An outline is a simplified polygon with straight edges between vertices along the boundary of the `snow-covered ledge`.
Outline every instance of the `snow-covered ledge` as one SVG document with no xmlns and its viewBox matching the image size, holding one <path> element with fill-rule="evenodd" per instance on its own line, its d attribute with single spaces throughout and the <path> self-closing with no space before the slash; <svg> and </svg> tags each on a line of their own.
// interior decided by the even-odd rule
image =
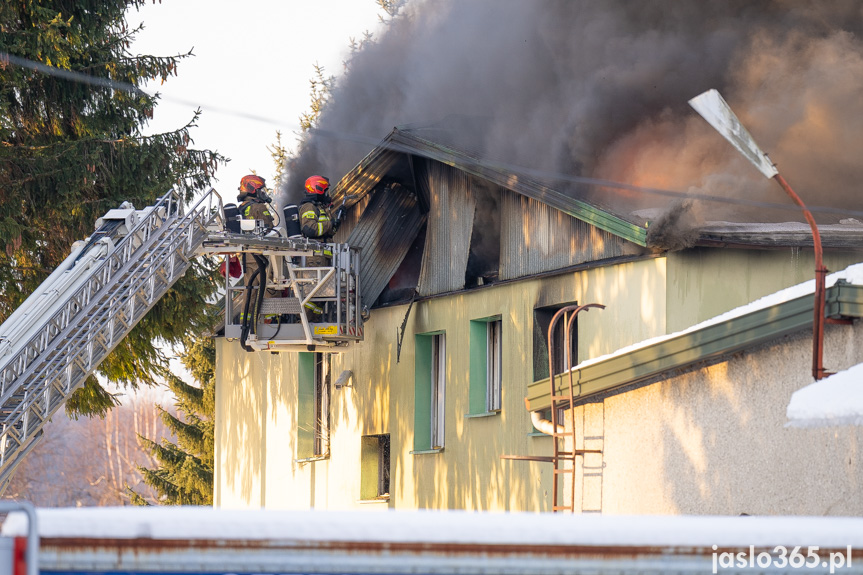
<svg viewBox="0 0 863 575">
<path fill-rule="evenodd" d="M 863 425 L 863 364 L 859 364 L 849 369 L 842 371 L 805 387 L 793 393 L 786 413 L 789 420 L 785 427 L 825 427 L 847 425 Z"/>
</svg>

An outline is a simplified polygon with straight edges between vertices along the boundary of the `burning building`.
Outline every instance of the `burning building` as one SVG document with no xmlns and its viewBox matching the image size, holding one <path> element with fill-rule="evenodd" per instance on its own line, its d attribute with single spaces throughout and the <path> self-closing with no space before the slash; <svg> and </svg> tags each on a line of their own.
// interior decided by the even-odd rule
<svg viewBox="0 0 863 575">
<path fill-rule="evenodd" d="M 748 168 L 685 104 L 707 88 L 720 88 L 799 189 L 819 190 L 813 209 L 822 233 L 827 268 L 838 271 L 863 260 L 863 226 L 857 189 L 863 67 L 863 16 L 856 1 L 821 6 L 788 2 L 481 2 L 420 2 L 368 50 L 356 56 L 313 135 L 305 141 L 281 192 L 285 204 L 310 173 L 342 174 L 334 199 L 350 208 L 335 240 L 360 248 L 363 301 L 369 312 L 364 341 L 341 353 L 243 354 L 236 342 L 219 339 L 217 353 L 216 505 L 224 507 L 551 510 L 559 498 L 561 507 L 605 513 L 861 513 L 860 430 L 808 435 L 781 427 L 790 392 L 810 382 L 806 331 L 812 325 L 812 307 L 797 296 L 725 318 L 721 315 L 813 277 L 812 233 L 795 207 Z M 835 371 L 859 362 L 859 291 L 853 281 L 828 289 L 828 315 L 852 324 L 827 326 L 826 365 Z M 546 336 L 557 312 L 574 330 L 567 346 L 561 322 L 551 351 Z M 572 392 L 549 379 L 576 364 Z M 602 304 L 573 319 L 571 305 Z M 568 432 L 558 441 L 541 431 Z"/>
<path fill-rule="evenodd" d="M 562 193 L 572 182 L 550 181 L 453 147 L 450 130 L 461 123 L 449 121 L 430 126 L 397 128 L 336 185 L 335 199 L 348 198 L 349 216 L 336 239 L 360 248 L 364 305 L 371 309 L 364 341 L 341 353 L 245 354 L 234 341 L 219 340 L 217 374 L 217 506 L 351 508 L 373 503 L 392 508 L 550 509 L 554 472 L 545 461 L 509 461 L 509 455 L 548 460 L 555 440 L 533 429 L 549 421 L 548 373 L 611 353 L 617 363 L 612 374 L 577 380 L 572 407 L 557 421 L 577 430 L 575 467 L 579 509 L 618 512 L 739 512 L 732 502 L 699 504 L 694 493 L 684 493 L 685 505 L 665 495 L 649 502 L 628 498 L 635 481 L 662 483 L 668 474 L 640 477 L 633 467 L 644 462 L 612 455 L 622 444 L 602 445 L 609 433 L 624 439 L 653 420 L 646 415 L 602 427 L 602 406 L 623 403 L 625 409 L 647 409 L 632 397 L 664 390 L 671 373 L 707 381 L 689 396 L 673 385 L 674 401 L 656 412 L 672 409 L 682 421 L 658 419 L 657 446 L 685 470 L 669 437 L 688 428 L 692 433 L 745 434 L 748 423 L 723 411 L 729 405 L 721 401 L 708 429 L 678 412 L 714 393 L 744 393 L 713 373 L 743 356 L 756 363 L 764 344 L 798 336 L 812 321 L 811 302 L 797 302 L 791 325 L 782 306 L 764 311 L 761 324 L 703 341 L 692 335 L 672 357 L 649 348 L 638 361 L 618 350 L 680 331 L 808 278 L 812 274 L 811 234 L 796 212 L 777 206 L 731 222 L 691 221 L 686 225 L 687 245 L 671 250 L 663 242 L 686 217 L 670 218 L 668 210 L 652 210 L 626 191 L 607 205 Z M 835 271 L 863 259 L 863 224 L 820 214 L 827 266 Z M 571 304 L 604 304 L 578 317 L 569 346 L 564 347 L 560 322 L 551 362 L 546 335 L 553 315 Z M 801 495 L 776 508 L 745 507 L 747 512 L 804 512 L 805 490 L 794 484 Z M 768 435 L 776 450 L 804 446 L 779 426 Z M 805 351 L 786 361 L 805 379 L 810 355 Z M 839 337 L 852 342 L 856 328 L 830 326 L 829 343 Z M 756 472 L 739 486 L 757 492 L 757 485 L 768 486 Z M 832 316 L 857 317 L 851 304 L 831 309 Z M 733 467 L 699 470 L 710 477 L 740 472 Z M 841 369 L 854 359 L 828 352 L 828 359 Z M 597 476 L 604 483 L 599 500 L 587 486 Z M 740 326 L 728 322 L 713 330 L 723 334 Z M 825 474 L 830 472 L 829 455 L 820 455 Z M 785 393 L 758 380 L 772 395 Z M 768 377 L 759 365 L 752 372 Z"/>
</svg>

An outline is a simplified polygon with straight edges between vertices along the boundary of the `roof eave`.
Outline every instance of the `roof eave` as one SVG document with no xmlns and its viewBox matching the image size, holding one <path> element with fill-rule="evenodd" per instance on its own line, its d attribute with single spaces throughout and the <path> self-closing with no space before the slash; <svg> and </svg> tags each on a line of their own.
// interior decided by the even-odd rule
<svg viewBox="0 0 863 575">
<path fill-rule="evenodd" d="M 601 361 L 573 369 L 573 380 L 578 400 L 661 376 L 675 370 L 718 359 L 744 349 L 764 343 L 809 327 L 814 319 L 811 294 L 696 330 Z M 863 286 L 840 283 L 827 289 L 827 304 L 824 315 L 833 318 L 863 318 Z M 546 378 L 528 385 L 527 406 L 532 411 L 550 408 L 549 380 Z M 557 394 L 568 393 L 569 378 L 564 374 L 555 377 Z"/>
</svg>

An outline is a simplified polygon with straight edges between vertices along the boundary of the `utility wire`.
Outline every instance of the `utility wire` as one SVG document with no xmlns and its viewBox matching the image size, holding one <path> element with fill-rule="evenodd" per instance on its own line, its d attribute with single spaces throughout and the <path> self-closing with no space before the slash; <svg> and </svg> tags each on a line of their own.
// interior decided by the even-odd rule
<svg viewBox="0 0 863 575">
<path fill-rule="evenodd" d="M 0 52 L 0 63 L 8 62 L 17 66 L 33 70 L 37 72 L 75 82 L 100 87 L 104 87 L 137 95 L 143 95 L 178 104 L 199 108 L 204 107 L 209 111 L 269 124 L 277 124 L 284 123 L 271 118 L 246 112 L 221 107 L 213 105 L 205 105 L 185 99 L 175 97 L 162 93 L 156 93 L 152 94 L 134 85 L 124 82 L 88 75 L 83 73 L 59 68 Z"/>
<path fill-rule="evenodd" d="M 799 211 L 797 205 L 725 197 L 701 193 L 687 192 L 640 186 L 608 180 L 528 168 L 504 162 L 481 161 L 471 158 L 464 159 L 478 168 L 501 170 L 522 174 L 543 180 L 617 189 L 679 199 L 690 199 L 723 204 L 772 209 Z M 269 117 L 217 106 L 205 105 L 188 100 L 157 93 L 151 94 L 131 84 L 63 69 L 0 52 L 0 63 L 6 62 L 41 73 L 75 82 L 127 92 L 137 95 L 145 95 L 184 105 L 207 109 L 220 114 L 271 124 L 283 123 Z M 314 135 L 376 147 L 384 147 L 396 151 L 415 154 L 415 150 L 396 142 L 376 139 L 358 134 L 314 128 L 308 131 Z M 814 213 L 844 216 L 863 217 L 863 211 L 842 209 L 824 206 L 809 206 L 809 210 Z"/>
</svg>

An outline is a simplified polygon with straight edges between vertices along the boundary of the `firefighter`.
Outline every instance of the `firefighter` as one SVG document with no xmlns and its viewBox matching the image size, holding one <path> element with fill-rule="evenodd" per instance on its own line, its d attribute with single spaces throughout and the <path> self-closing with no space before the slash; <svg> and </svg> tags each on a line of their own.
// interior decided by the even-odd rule
<svg viewBox="0 0 863 575">
<path fill-rule="evenodd" d="M 252 219 L 262 221 L 267 230 L 273 229 L 274 219 L 270 211 L 269 203 L 271 199 L 268 194 L 264 178 L 257 175 L 251 174 L 241 178 L 239 189 L 240 193 L 237 198 L 239 204 L 239 212 L 244 219 Z M 261 263 L 267 263 L 264 258 L 253 256 L 247 253 L 242 253 L 242 263 L 245 285 L 250 288 L 250 283 L 255 271 L 259 268 Z M 256 279 L 255 284 L 259 290 L 264 290 L 271 273 L 268 269 L 263 269 Z M 267 314 L 264 318 L 265 323 L 274 322 L 277 316 Z M 240 318 L 242 323 L 246 318 L 244 311 Z M 251 298 L 251 290 L 246 295 Z"/>
<path fill-rule="evenodd" d="M 272 199 L 268 196 L 264 178 L 256 175 L 247 175 L 241 179 L 237 201 L 240 202 L 239 211 L 243 218 L 250 219 L 260 220 L 264 222 L 264 226 L 268 229 L 272 229 L 274 221 L 268 204 Z"/>
<path fill-rule="evenodd" d="M 327 194 L 329 187 L 329 181 L 326 177 L 315 175 L 308 178 L 305 182 L 306 194 L 299 208 L 301 231 L 305 237 L 327 243 L 337 231 L 340 223 L 341 210 L 336 216 L 332 208 L 332 201 Z M 305 265 L 310 267 L 329 266 L 332 258 L 332 253 L 328 248 L 324 250 L 306 258 Z M 318 321 L 324 310 L 312 302 L 307 302 L 306 307 L 312 321 Z"/>
<path fill-rule="evenodd" d="M 326 242 L 335 234 L 340 223 L 333 213 L 331 200 L 327 194 L 329 187 L 329 180 L 325 177 L 316 175 L 308 178 L 305 182 L 306 194 L 302 203 L 299 207 L 301 229 L 304 236 Z"/>
</svg>

